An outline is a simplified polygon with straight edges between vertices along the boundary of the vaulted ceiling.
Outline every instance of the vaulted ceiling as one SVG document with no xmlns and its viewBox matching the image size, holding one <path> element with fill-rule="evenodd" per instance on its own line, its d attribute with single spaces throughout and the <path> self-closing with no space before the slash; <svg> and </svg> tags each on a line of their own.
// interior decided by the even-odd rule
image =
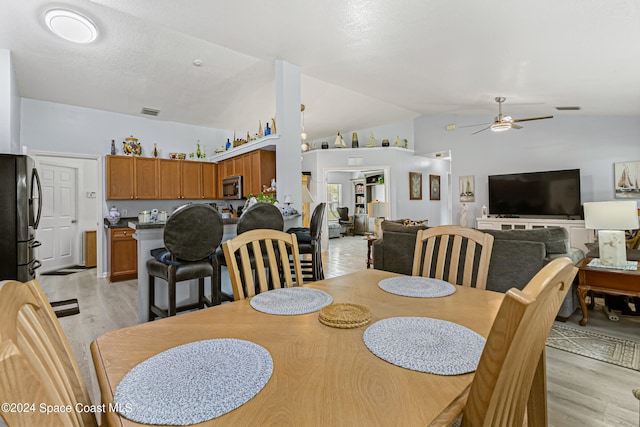
<svg viewBox="0 0 640 427">
<path fill-rule="evenodd" d="M 549 0 L 527 1 L 489 0 L 479 2 L 460 0 L 238 0 L 234 1 L 212 0 L 65 0 L 55 3 L 45 0 L 4 0 L 0 20 L 0 48 L 10 50 L 21 97 L 30 98 L 136 115 L 145 107 L 161 110 L 158 119 L 240 131 L 257 131 L 258 120 L 266 121 L 275 114 L 275 60 L 281 59 L 301 67 L 302 101 L 306 106 L 304 127 L 311 138 L 400 121 L 426 114 L 446 115 L 463 124 L 465 115 L 486 115 L 490 121 L 496 113 L 495 96 L 506 96 L 504 107 L 511 116 L 562 115 L 640 115 L 640 3 L 636 0 Z M 43 25 L 43 13 L 54 5 L 79 11 L 97 23 L 100 38 L 91 44 L 78 45 L 56 37 Z M 557 106 L 580 106 L 580 111 L 558 112 Z"/>
</svg>

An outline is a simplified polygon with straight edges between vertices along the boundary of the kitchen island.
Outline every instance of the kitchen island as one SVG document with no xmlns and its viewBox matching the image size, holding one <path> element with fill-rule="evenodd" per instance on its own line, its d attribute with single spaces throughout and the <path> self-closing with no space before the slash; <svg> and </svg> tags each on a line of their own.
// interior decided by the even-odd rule
<svg viewBox="0 0 640 427">
<path fill-rule="evenodd" d="M 163 235 L 165 223 L 161 222 L 141 223 L 137 221 L 128 221 L 128 227 L 135 230 L 133 237 L 137 242 L 138 292 L 138 322 L 143 323 L 149 321 L 149 293 L 148 288 L 149 284 L 146 266 L 147 260 L 152 259 L 151 250 L 164 247 Z M 198 280 L 192 280 L 186 285 L 183 281 L 176 288 L 176 301 L 178 306 L 197 302 L 198 294 Z M 164 280 L 156 280 L 156 304 L 164 308 L 168 305 L 167 284 Z M 224 228 L 222 242 L 235 237 L 238 218 L 223 219 Z M 231 295 L 232 290 L 227 270 L 223 267 L 221 277 L 222 291 Z M 291 227 L 299 226 L 301 218 L 300 214 L 284 216 L 285 222 L 285 230 Z M 210 278 L 205 278 L 205 289 L 211 290 Z"/>
</svg>

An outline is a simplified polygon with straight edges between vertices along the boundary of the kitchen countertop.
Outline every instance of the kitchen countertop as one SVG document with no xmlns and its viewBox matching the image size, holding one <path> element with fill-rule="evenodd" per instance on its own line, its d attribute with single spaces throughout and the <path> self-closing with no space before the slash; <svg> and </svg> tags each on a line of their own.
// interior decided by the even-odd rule
<svg viewBox="0 0 640 427">
<path fill-rule="evenodd" d="M 122 228 L 145 229 L 149 229 L 164 228 L 166 222 L 158 222 L 140 223 L 137 217 L 128 217 L 124 218 L 122 217 L 118 223 L 114 225 L 110 224 L 108 220 L 104 217 L 104 227 L 109 229 L 112 228 Z M 223 219 L 223 225 L 231 225 L 236 224 L 240 218 L 236 217 L 232 218 Z M 299 214 L 290 215 L 284 216 L 284 220 L 292 219 L 302 216 Z"/>
<path fill-rule="evenodd" d="M 104 224 L 104 228 L 110 229 L 113 228 L 129 228 L 129 222 L 134 221 L 138 222 L 137 221 L 138 217 L 128 217 L 124 218 L 120 218 L 119 222 L 117 224 L 113 225 L 109 222 L 107 218 L 103 218 Z"/>
</svg>

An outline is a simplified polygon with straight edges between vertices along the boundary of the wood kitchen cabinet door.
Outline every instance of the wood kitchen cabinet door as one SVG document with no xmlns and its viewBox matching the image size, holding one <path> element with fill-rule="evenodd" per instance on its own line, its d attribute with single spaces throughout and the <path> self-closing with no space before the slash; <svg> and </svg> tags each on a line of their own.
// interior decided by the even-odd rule
<svg viewBox="0 0 640 427">
<path fill-rule="evenodd" d="M 106 158 L 106 191 L 108 200 L 122 200 L 134 198 L 134 162 L 132 157 L 122 156 L 116 156 L 108 155 Z"/>
<path fill-rule="evenodd" d="M 181 190 L 181 166 L 178 160 L 164 159 L 160 159 L 159 162 L 159 199 L 176 199 L 180 198 Z"/>
<path fill-rule="evenodd" d="M 179 161 L 182 167 L 181 184 L 181 198 L 188 199 L 199 199 L 203 198 L 202 193 L 202 185 L 201 162 L 189 161 Z"/>
<path fill-rule="evenodd" d="M 202 191 L 204 199 L 217 199 L 219 192 L 218 177 L 217 175 L 218 165 L 214 163 L 208 163 L 206 162 L 201 164 L 202 170 Z"/>
<path fill-rule="evenodd" d="M 133 237 L 135 230 L 128 228 L 112 228 L 110 234 L 110 282 L 137 279 L 137 242 Z"/>
<path fill-rule="evenodd" d="M 134 185 L 135 191 L 134 191 L 136 199 L 159 199 L 159 180 L 158 159 L 152 158 L 148 158 L 134 157 L 134 163 L 135 181 Z"/>
<path fill-rule="evenodd" d="M 256 187 L 260 186 L 255 184 L 254 173 L 256 164 L 252 161 L 255 158 L 254 153 L 250 153 L 242 156 L 243 164 L 243 171 L 245 172 L 243 175 L 243 197 L 249 194 L 256 195 L 261 191 L 258 187 L 256 191 Z"/>
</svg>

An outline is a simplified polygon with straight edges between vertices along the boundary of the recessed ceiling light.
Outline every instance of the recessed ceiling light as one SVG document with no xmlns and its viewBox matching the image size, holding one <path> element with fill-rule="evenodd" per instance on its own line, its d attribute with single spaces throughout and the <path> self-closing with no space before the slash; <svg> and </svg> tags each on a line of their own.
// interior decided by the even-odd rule
<svg viewBox="0 0 640 427">
<path fill-rule="evenodd" d="M 48 28 L 56 35 L 66 40 L 77 43 L 89 43 L 97 39 L 98 31 L 96 25 L 90 20 L 84 16 L 74 11 L 63 9 L 50 9 L 45 14 L 45 22 Z"/>
</svg>

